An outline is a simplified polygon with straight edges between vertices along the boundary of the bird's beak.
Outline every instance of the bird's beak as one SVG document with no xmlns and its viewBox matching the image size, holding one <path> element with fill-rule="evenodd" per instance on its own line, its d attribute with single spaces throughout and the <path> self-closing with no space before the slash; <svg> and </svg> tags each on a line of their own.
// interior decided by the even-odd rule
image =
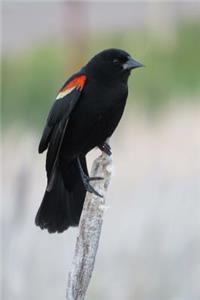
<svg viewBox="0 0 200 300">
<path fill-rule="evenodd" d="M 123 69 L 126 70 L 130 70 L 141 67 L 143 67 L 145 66 L 141 63 L 130 57 L 123 65 Z"/>
</svg>

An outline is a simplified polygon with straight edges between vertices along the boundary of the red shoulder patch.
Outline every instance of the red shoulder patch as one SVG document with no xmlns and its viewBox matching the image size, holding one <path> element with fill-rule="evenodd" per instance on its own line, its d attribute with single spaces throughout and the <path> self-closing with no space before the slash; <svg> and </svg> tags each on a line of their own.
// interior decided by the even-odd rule
<svg viewBox="0 0 200 300">
<path fill-rule="evenodd" d="M 76 77 L 71 81 L 67 84 L 65 88 L 67 89 L 71 89 L 73 87 L 79 88 L 81 91 L 83 88 L 86 80 L 86 76 L 85 75 L 81 75 L 77 77 Z"/>
<path fill-rule="evenodd" d="M 86 76 L 84 75 L 80 75 L 76 77 L 66 84 L 60 91 L 56 98 L 56 99 L 60 99 L 64 97 L 68 94 L 72 92 L 75 88 L 80 90 L 81 92 L 83 88 L 86 80 Z"/>
</svg>

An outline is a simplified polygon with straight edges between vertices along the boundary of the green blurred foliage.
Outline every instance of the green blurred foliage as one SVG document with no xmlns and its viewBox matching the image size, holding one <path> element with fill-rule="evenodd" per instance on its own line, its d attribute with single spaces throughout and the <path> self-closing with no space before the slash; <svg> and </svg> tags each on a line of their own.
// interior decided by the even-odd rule
<svg viewBox="0 0 200 300">
<path fill-rule="evenodd" d="M 129 52 L 137 59 L 144 63 L 147 67 L 135 71 L 129 82 L 130 93 L 129 94 L 129 100 L 149 112 L 154 112 L 159 110 L 171 102 L 182 101 L 195 101 L 199 99 L 198 95 L 200 91 L 200 61 L 199 57 L 200 49 L 200 23 L 193 24 L 180 24 L 174 31 L 163 34 L 156 32 L 142 30 L 103 34 L 97 36 L 90 36 L 86 44 L 86 61 L 97 52 L 103 49 L 113 47 L 121 48 Z M 58 90 L 70 74 L 66 72 L 67 67 L 70 63 L 70 54 L 66 50 L 68 45 L 60 44 L 59 47 L 52 42 L 48 42 L 24 53 L 13 57 L 3 57 L 2 68 L 3 125 L 8 126 L 13 123 L 17 122 L 30 127 L 40 128 L 43 124 L 50 106 L 55 97 Z"/>
<path fill-rule="evenodd" d="M 55 96 L 60 82 L 59 74 L 62 74 L 62 51 L 48 44 L 39 47 L 38 49 L 34 49 L 19 57 L 4 58 L 2 64 L 2 93 L 3 103 L 2 107 L 3 115 L 3 124 L 8 125 L 16 120 L 20 123 L 36 127 L 41 126 L 41 123 L 48 108 L 47 107 Z"/>
</svg>

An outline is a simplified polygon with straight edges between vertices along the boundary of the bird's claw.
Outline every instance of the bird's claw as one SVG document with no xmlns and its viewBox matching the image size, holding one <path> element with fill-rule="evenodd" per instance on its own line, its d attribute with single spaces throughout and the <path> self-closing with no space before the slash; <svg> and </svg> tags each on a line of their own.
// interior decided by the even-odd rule
<svg viewBox="0 0 200 300">
<path fill-rule="evenodd" d="M 77 160 L 80 171 L 80 173 L 82 180 L 84 186 L 86 190 L 87 191 L 91 193 L 93 193 L 97 196 L 98 196 L 102 198 L 103 196 L 97 192 L 94 188 L 90 183 L 90 181 L 101 180 L 105 179 L 102 177 L 90 177 L 84 173 L 84 172 L 81 165 L 79 158 Z"/>
<path fill-rule="evenodd" d="M 91 181 L 99 180 L 103 180 L 105 178 L 101 177 L 88 177 L 88 182 Z"/>
<path fill-rule="evenodd" d="M 100 197 L 102 198 L 103 196 L 95 190 L 89 182 L 92 181 L 98 180 L 102 180 L 105 178 L 99 177 L 89 177 L 86 175 L 84 175 L 83 180 L 84 185 L 86 190 L 91 193 L 95 194 L 95 195 Z"/>
<path fill-rule="evenodd" d="M 110 145 L 108 143 L 104 142 L 103 144 L 99 146 L 99 149 L 105 153 L 109 156 L 113 155 L 112 154 Z"/>
</svg>

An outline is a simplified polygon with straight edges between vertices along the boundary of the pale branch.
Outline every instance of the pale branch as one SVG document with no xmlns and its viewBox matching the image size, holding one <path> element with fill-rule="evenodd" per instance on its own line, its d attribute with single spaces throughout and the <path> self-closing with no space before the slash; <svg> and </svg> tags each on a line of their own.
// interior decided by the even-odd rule
<svg viewBox="0 0 200 300">
<path fill-rule="evenodd" d="M 67 300 L 81 300 L 85 299 L 87 289 L 89 285 L 93 270 L 100 237 L 103 220 L 103 217 L 106 206 L 105 205 L 105 195 L 109 185 L 111 177 L 112 163 L 111 157 L 106 154 L 102 152 L 102 155 L 100 156 L 93 162 L 91 174 L 92 177 L 102 177 L 105 179 L 96 181 L 92 181 L 92 185 L 99 194 L 103 195 L 103 198 L 96 196 L 95 194 L 87 193 L 86 196 L 80 221 L 79 226 L 79 230 L 76 242 L 75 250 L 73 259 L 71 272 L 70 272 L 68 277 L 67 296 Z"/>
</svg>

